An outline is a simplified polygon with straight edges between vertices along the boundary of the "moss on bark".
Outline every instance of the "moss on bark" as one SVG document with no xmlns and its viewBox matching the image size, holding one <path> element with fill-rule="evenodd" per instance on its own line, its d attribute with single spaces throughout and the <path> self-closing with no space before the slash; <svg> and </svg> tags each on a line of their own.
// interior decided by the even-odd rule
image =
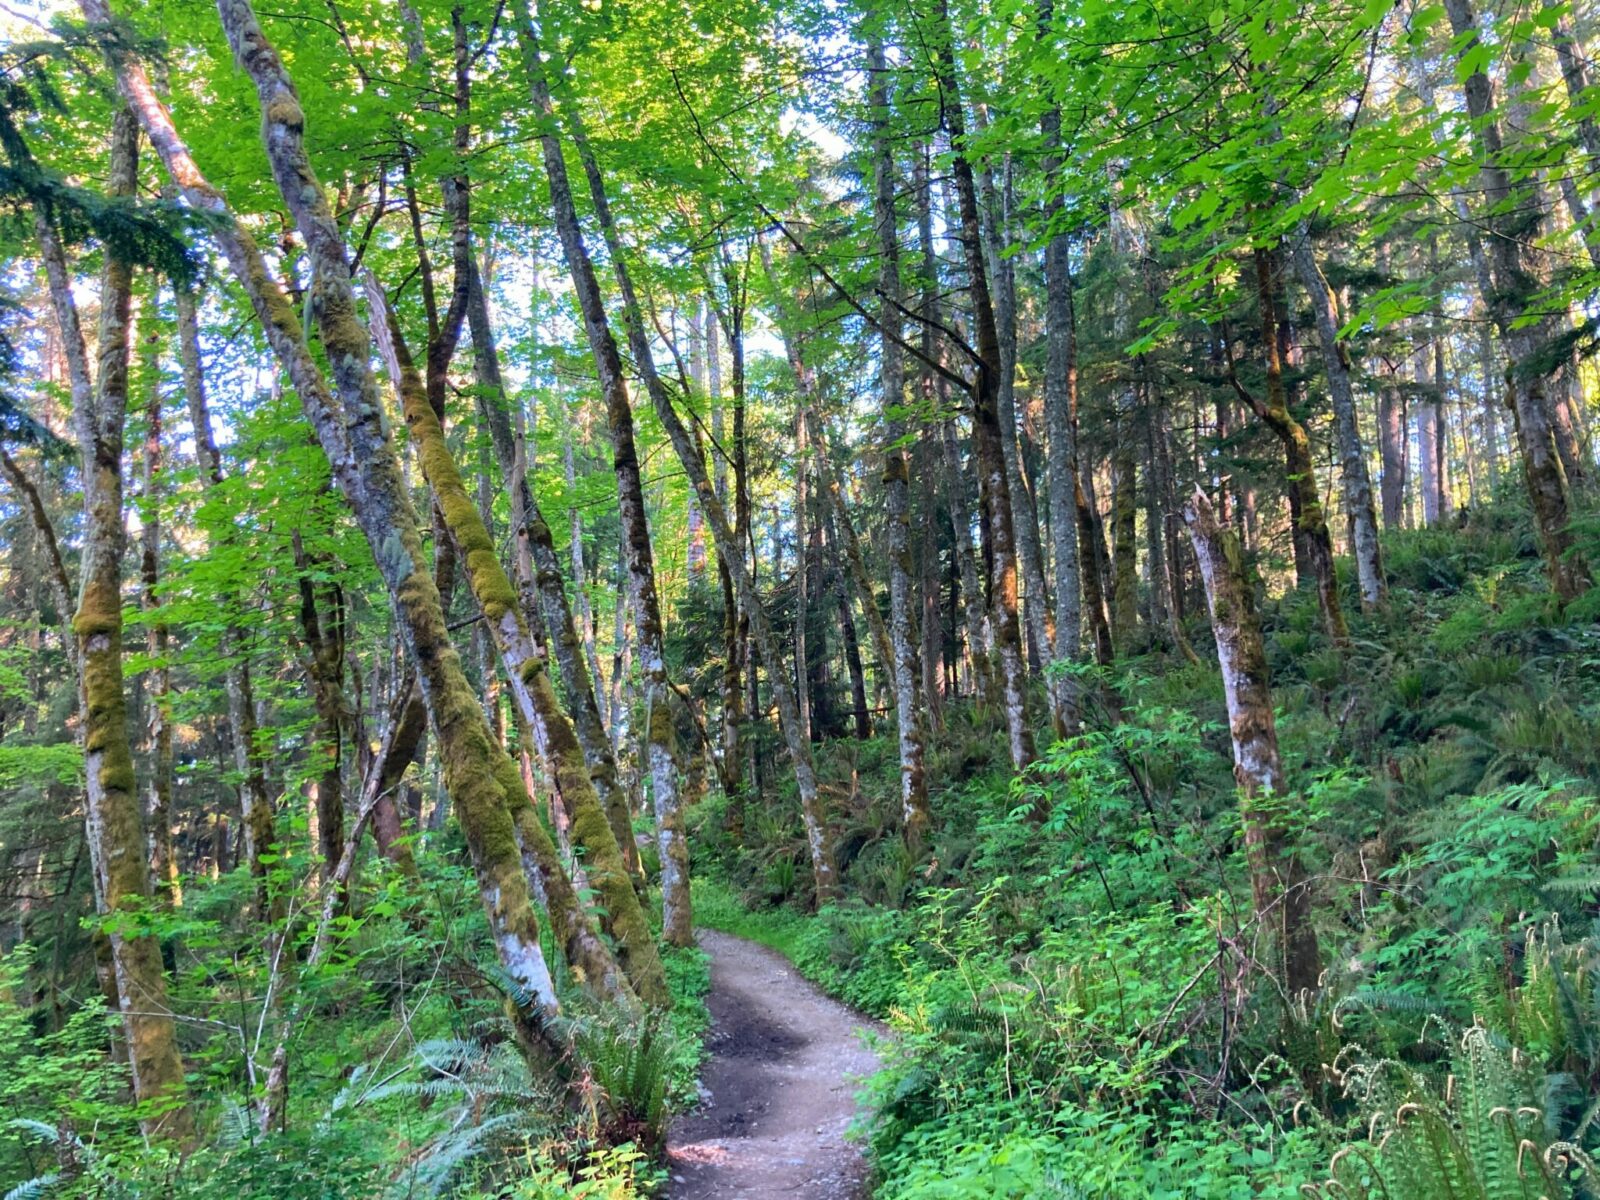
<svg viewBox="0 0 1600 1200">
<path fill-rule="evenodd" d="M 603 923 L 617 944 L 616 957 L 639 996 L 650 1004 L 668 1003 L 665 977 L 651 928 L 641 906 L 615 834 L 600 800 L 570 719 L 562 709 L 542 659 L 523 620 L 514 587 L 501 564 L 479 509 L 466 487 L 400 332 L 391 319 L 391 335 L 401 375 L 397 388 L 421 466 L 437 500 L 441 514 L 466 568 L 468 582 L 484 613 L 486 624 L 508 672 L 522 685 L 513 689 L 525 722 L 542 730 L 542 752 L 572 819 L 572 836 L 585 855 L 585 866 L 603 903 Z"/>
</svg>

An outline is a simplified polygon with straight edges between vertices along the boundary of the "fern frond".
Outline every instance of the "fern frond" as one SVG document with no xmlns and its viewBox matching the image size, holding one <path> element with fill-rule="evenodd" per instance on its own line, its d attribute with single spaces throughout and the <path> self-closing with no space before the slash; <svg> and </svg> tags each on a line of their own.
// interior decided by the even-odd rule
<svg viewBox="0 0 1600 1200">
<path fill-rule="evenodd" d="M 30 1118 L 16 1118 L 6 1123 L 6 1127 L 30 1133 L 41 1140 L 53 1143 L 58 1142 L 62 1136 L 62 1131 L 56 1126 L 47 1122 Z M 75 1135 L 69 1135 L 74 1145 L 82 1145 Z"/>
<path fill-rule="evenodd" d="M 6 1193 L 2 1200 L 45 1200 L 62 1180 L 60 1172 L 50 1172 L 18 1184 Z"/>
</svg>

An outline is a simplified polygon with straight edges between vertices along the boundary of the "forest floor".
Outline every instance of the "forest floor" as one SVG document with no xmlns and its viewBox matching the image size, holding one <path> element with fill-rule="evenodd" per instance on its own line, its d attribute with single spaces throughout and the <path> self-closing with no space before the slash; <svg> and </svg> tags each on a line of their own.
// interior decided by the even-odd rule
<svg viewBox="0 0 1600 1200">
<path fill-rule="evenodd" d="M 845 1136 L 856 1110 L 855 1094 L 861 1080 L 879 1067 L 877 1056 L 864 1044 L 863 1031 L 880 1027 L 820 993 L 777 952 L 729 934 L 702 929 L 698 942 L 711 956 L 709 1057 L 701 1074 L 706 1095 L 700 1108 L 675 1120 L 668 1135 L 672 1200 L 844 1200 L 864 1194 L 867 1167 L 859 1147 Z"/>
</svg>

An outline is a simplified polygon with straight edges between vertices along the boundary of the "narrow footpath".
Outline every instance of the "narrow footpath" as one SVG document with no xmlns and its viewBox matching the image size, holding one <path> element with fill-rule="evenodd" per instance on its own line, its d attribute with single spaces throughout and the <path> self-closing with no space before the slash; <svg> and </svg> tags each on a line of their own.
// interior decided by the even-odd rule
<svg viewBox="0 0 1600 1200">
<path fill-rule="evenodd" d="M 858 1146 L 844 1137 L 856 1110 L 855 1095 L 862 1080 L 879 1066 L 876 1055 L 863 1045 L 861 1031 L 876 1026 L 819 992 L 775 951 L 727 934 L 702 929 L 698 942 L 711 956 L 709 1057 L 702 1075 L 707 1096 L 698 1110 L 679 1117 L 668 1131 L 671 1200 L 849 1200 L 865 1195 L 866 1164 Z"/>
</svg>

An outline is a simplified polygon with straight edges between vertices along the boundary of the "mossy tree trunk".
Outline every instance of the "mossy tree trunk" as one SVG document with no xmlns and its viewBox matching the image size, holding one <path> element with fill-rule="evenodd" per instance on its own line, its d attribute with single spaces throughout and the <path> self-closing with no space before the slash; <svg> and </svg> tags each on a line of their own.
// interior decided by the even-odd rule
<svg viewBox="0 0 1600 1200">
<path fill-rule="evenodd" d="M 41 210 L 35 212 L 34 227 L 45 270 L 61 351 L 67 367 L 73 413 L 94 411 L 94 387 L 65 251 L 47 213 Z M 29 517 L 46 549 L 50 566 L 49 579 L 62 625 L 62 642 L 77 679 L 84 677 L 78 642 L 72 623 L 77 607 L 77 589 L 71 584 L 56 534 L 41 495 L 17 463 L 0 446 L 0 464 L 25 504 Z M 102 930 L 92 935 L 96 972 L 107 1009 L 118 1012 L 121 1007 L 110 940 Z M 85 832 L 90 858 L 96 911 L 105 911 L 105 880 L 97 844 Z M 81 749 L 85 735 L 82 687 L 75 696 L 75 738 Z M 116 1061 L 127 1062 L 126 1044 L 113 1037 L 111 1049 Z"/>
<path fill-rule="evenodd" d="M 89 409 L 75 408 L 74 423 L 83 459 L 84 527 L 79 596 L 74 623 L 80 672 L 89 834 L 100 878 L 135 1097 L 147 1136 L 187 1139 L 194 1132 L 175 1024 L 167 1003 L 163 964 L 157 937 L 143 929 L 138 914 L 151 901 L 151 884 L 127 719 L 122 658 L 122 564 L 124 547 L 122 459 L 128 395 L 130 326 L 132 322 L 132 266 L 108 247 L 102 272 L 96 372 Z M 136 193 L 139 129 L 131 112 L 119 105 L 113 118 L 109 195 L 127 197 Z"/>
<path fill-rule="evenodd" d="M 297 313 L 266 265 L 259 248 L 194 162 L 139 60 L 113 37 L 106 42 L 121 89 L 189 204 L 213 217 L 212 229 L 298 396 L 373 552 L 420 680 L 441 748 L 445 782 L 469 847 L 492 938 L 507 974 L 529 1001 L 515 1012 L 518 1036 L 529 1055 L 548 1062 L 558 1052 L 544 1021 L 559 1009 L 529 895 L 505 778 L 498 770 L 497 751 L 526 803 L 515 769 L 494 741 L 449 638 L 438 591 L 424 564 L 418 527 L 384 423 L 375 380 L 370 371 L 370 340 L 357 319 L 348 262 L 325 198 L 304 154 L 302 109 L 275 52 L 266 40 L 248 4 L 225 1 L 218 8 L 233 51 L 256 83 L 265 120 L 264 135 L 274 175 L 305 237 L 315 267 L 310 309 L 318 319 L 338 401 L 309 352 Z M 109 33 L 114 27 L 105 0 L 79 0 L 90 28 Z"/>
<path fill-rule="evenodd" d="M 373 282 L 370 286 L 375 319 L 387 319 L 400 377 L 397 383 L 404 415 L 423 472 L 437 500 L 437 505 L 504 667 L 521 722 L 532 731 L 547 769 L 570 819 L 573 841 L 584 851 L 584 868 L 604 908 L 603 922 L 616 944 L 616 957 L 639 997 L 656 1006 L 667 1002 L 665 978 L 650 926 L 641 907 L 618 842 L 593 783 L 573 725 L 559 702 L 544 653 L 536 646 L 522 612 L 517 592 L 501 563 L 491 537 L 455 463 L 424 386 L 391 311 Z M 553 916 L 563 883 L 553 857 L 540 846 L 541 870 Z M 518 796 L 524 791 L 510 758 L 500 749 L 494 765 L 508 782 L 515 777 Z M 514 811 L 522 811 L 521 799 L 513 800 Z M 557 566 L 554 586 L 562 586 Z M 569 609 L 565 629 L 572 629 Z"/>
</svg>

